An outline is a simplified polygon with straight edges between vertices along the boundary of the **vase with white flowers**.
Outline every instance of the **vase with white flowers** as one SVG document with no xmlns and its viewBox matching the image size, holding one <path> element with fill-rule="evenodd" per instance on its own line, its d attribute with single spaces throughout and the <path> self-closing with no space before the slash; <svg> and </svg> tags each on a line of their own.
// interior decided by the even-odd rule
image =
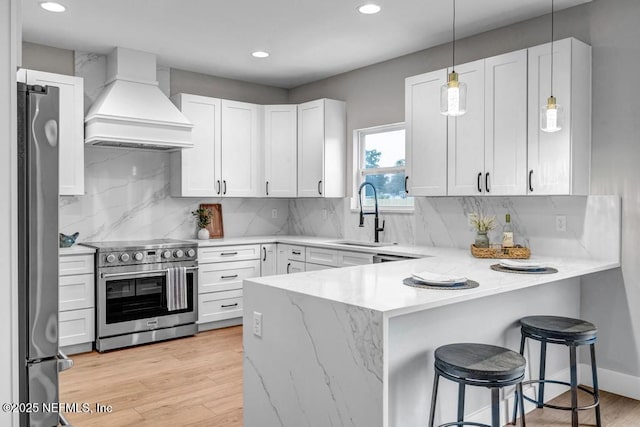
<svg viewBox="0 0 640 427">
<path fill-rule="evenodd" d="M 477 232 L 475 242 L 475 246 L 479 248 L 489 248 L 489 239 L 487 235 L 488 231 L 493 230 L 496 225 L 496 216 L 486 216 L 482 214 L 474 213 L 469 214 L 469 220 Z"/>
<path fill-rule="evenodd" d="M 196 210 L 190 213 L 196 218 L 198 229 L 197 238 L 201 240 L 206 240 L 210 238 L 210 234 L 208 229 L 206 227 L 210 224 L 213 213 L 210 209 L 200 207 Z"/>
</svg>

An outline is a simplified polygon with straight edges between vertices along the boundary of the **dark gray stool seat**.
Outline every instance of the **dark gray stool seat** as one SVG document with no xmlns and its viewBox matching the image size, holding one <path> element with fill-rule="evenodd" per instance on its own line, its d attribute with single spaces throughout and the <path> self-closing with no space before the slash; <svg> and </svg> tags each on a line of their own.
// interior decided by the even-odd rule
<svg viewBox="0 0 640 427">
<path fill-rule="evenodd" d="M 538 397 L 534 400 L 524 395 L 524 398 L 536 404 L 538 408 L 546 407 L 554 409 L 567 410 L 572 411 L 572 427 L 578 427 L 578 411 L 595 408 L 596 414 L 596 426 L 601 427 L 601 419 L 599 403 L 599 394 L 595 350 L 595 343 L 597 339 L 597 327 L 591 323 L 580 319 L 554 316 L 529 316 L 520 320 L 521 328 L 521 339 L 520 354 L 524 354 L 525 342 L 527 338 L 538 340 L 541 344 L 540 366 L 539 379 L 526 381 L 522 385 L 535 383 L 539 384 Z M 546 349 L 547 343 L 565 345 L 569 347 L 570 359 L 570 382 L 549 380 L 545 379 Z M 577 384 L 577 367 L 576 348 L 581 345 L 590 345 L 593 391 Z M 571 406 L 561 406 L 544 403 L 544 389 L 545 383 L 561 384 L 571 387 Z M 577 393 L 579 389 L 593 396 L 593 402 L 585 406 L 578 406 Z"/>
<path fill-rule="evenodd" d="M 522 381 L 524 377 L 526 362 L 522 355 L 503 347 L 482 344 L 468 343 L 459 343 L 439 347 L 435 352 L 435 372 L 429 426 L 433 427 L 434 423 L 439 379 L 442 376 L 459 384 L 458 399 L 458 421 L 443 424 L 439 427 L 468 425 L 470 426 L 499 427 L 499 390 L 505 386 L 516 385 L 520 399 L 516 401 L 516 411 L 519 403 L 522 410 L 521 425 L 525 427 L 522 387 Z M 492 426 L 473 422 L 464 422 L 464 409 L 465 389 L 466 385 L 486 387 L 491 389 L 492 397 Z"/>
</svg>

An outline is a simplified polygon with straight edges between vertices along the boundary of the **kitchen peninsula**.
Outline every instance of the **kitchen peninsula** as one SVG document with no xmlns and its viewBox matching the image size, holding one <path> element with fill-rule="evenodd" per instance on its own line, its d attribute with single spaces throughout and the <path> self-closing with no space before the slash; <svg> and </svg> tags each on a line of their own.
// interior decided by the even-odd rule
<svg viewBox="0 0 640 427">
<path fill-rule="evenodd" d="M 310 425 L 389 426 L 393 427 L 424 425 L 427 419 L 433 376 L 433 352 L 440 345 L 457 342 L 479 342 L 517 349 L 520 337 L 517 321 L 526 315 L 541 314 L 580 317 L 580 276 L 619 267 L 619 259 L 608 260 L 538 257 L 534 258 L 558 269 L 556 274 L 511 274 L 492 271 L 489 266 L 497 260 L 474 259 L 465 249 L 413 248 L 420 259 L 244 280 L 244 422 L 246 426 Z M 402 280 L 420 271 L 464 276 L 479 283 L 480 287 L 464 290 L 429 290 L 404 286 Z M 469 421 L 487 421 L 489 396 L 481 390 L 467 390 L 466 410 Z M 455 414 L 455 389 L 453 384 L 443 381 L 435 422 Z M 548 378 L 564 377 L 566 355 L 563 349 L 549 350 L 547 365 Z M 529 356 L 528 374 L 537 371 L 536 361 Z M 502 399 L 507 400 L 513 395 L 510 389 Z M 546 398 L 552 398 L 555 391 L 550 388 Z M 531 347 L 527 351 L 537 354 L 538 347 Z"/>
</svg>

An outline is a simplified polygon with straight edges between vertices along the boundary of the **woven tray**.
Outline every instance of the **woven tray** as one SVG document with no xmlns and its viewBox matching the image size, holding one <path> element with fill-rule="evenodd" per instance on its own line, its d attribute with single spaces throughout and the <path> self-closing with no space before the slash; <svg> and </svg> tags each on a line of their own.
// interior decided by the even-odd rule
<svg viewBox="0 0 640 427">
<path fill-rule="evenodd" d="M 524 247 L 502 248 L 479 248 L 472 244 L 470 245 L 471 253 L 474 257 L 479 258 L 489 258 L 512 259 L 526 259 L 530 258 L 531 253 L 529 248 Z"/>
</svg>

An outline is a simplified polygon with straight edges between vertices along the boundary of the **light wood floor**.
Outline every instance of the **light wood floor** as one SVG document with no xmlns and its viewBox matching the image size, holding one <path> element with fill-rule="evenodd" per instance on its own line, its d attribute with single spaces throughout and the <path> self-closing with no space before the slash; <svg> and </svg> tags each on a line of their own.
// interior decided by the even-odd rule
<svg viewBox="0 0 640 427">
<path fill-rule="evenodd" d="M 75 367 L 60 374 L 60 402 L 90 403 L 93 410 L 95 402 L 114 406 L 112 413 L 68 413 L 67 417 L 75 427 L 147 426 L 224 427 L 242 427 L 242 328 L 238 326 L 219 330 L 204 332 L 192 337 L 99 354 L 94 352 L 73 356 Z M 601 401 L 604 427 L 640 427 L 640 402 L 604 392 Z M 527 426 L 546 427 L 568 427 L 571 416 L 564 411 L 541 409 L 527 414 Z M 595 425 L 593 411 L 581 412 L 580 426 Z M 570 397 L 566 393 L 555 400 L 564 405 Z"/>
</svg>

